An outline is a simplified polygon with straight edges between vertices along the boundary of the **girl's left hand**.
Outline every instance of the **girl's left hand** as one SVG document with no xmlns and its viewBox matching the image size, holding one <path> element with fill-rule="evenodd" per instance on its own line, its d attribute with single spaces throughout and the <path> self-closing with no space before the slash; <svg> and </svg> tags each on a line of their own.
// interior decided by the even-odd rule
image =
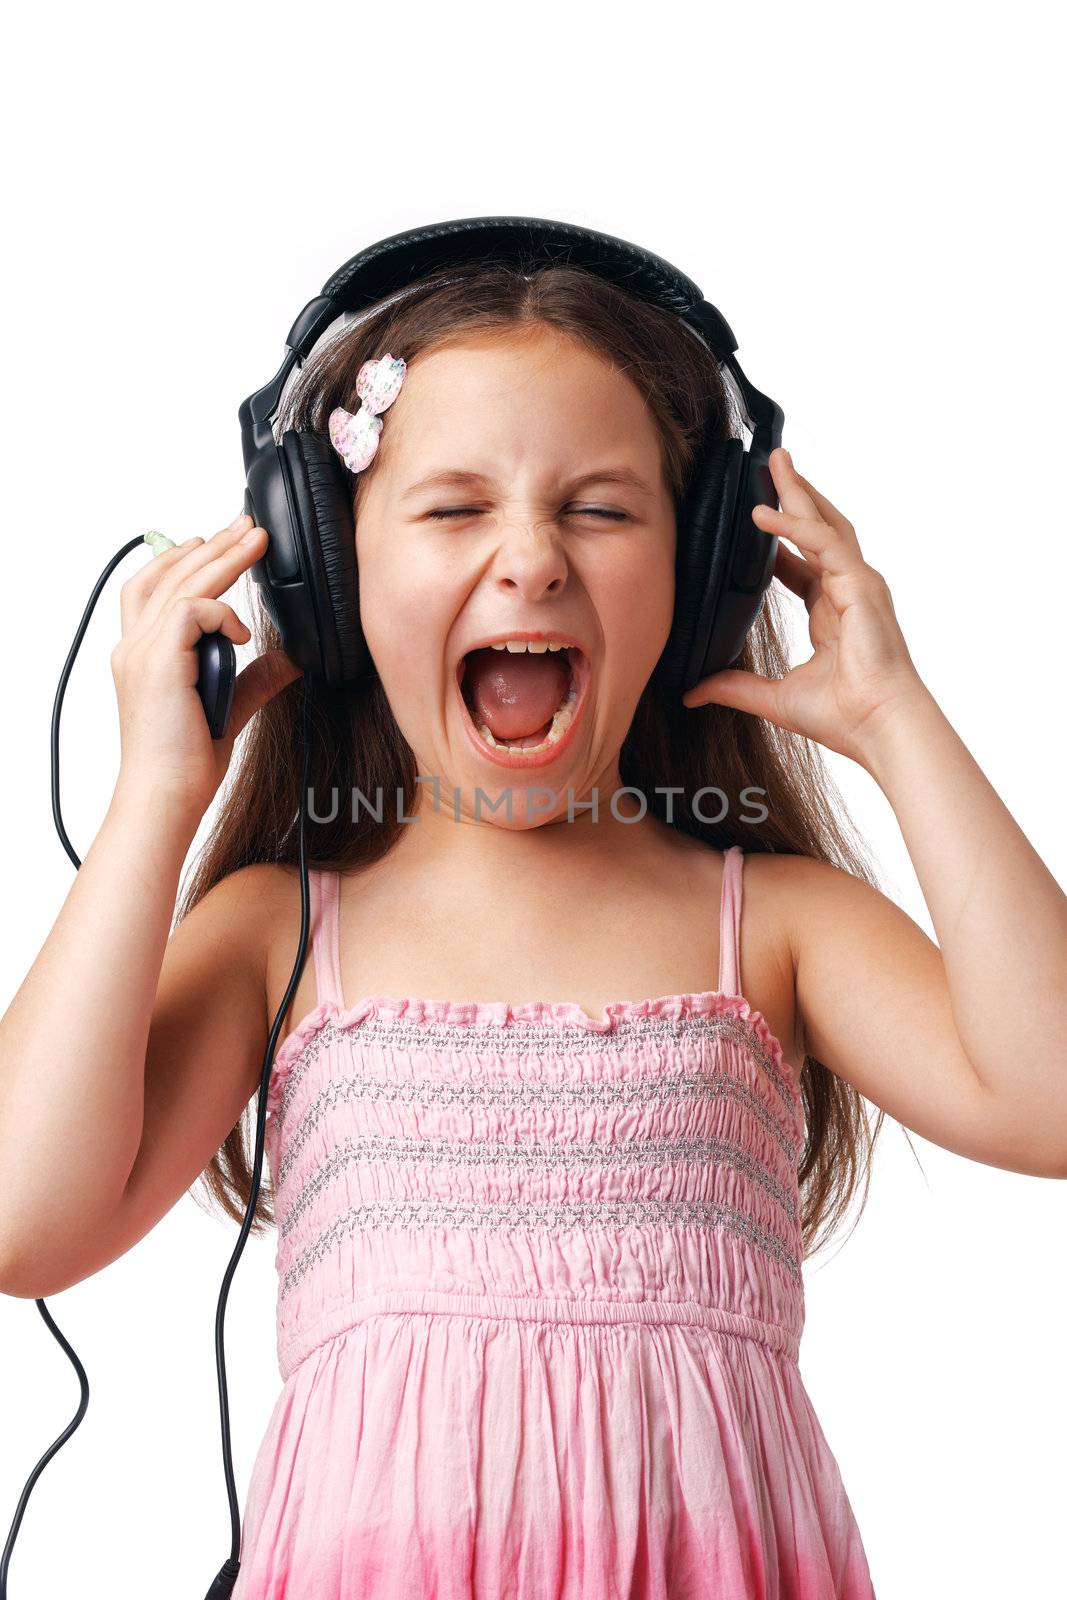
<svg viewBox="0 0 1067 1600">
<path fill-rule="evenodd" d="M 871 740 L 897 705 L 917 694 L 928 693 L 915 668 L 897 622 L 888 585 L 882 575 L 864 561 L 852 524 L 794 468 L 788 452 L 779 446 L 768 459 L 781 510 L 758 505 L 751 514 L 758 527 L 779 538 L 774 574 L 805 602 L 814 654 L 780 680 L 737 669 L 725 669 L 702 680 L 681 697 L 687 708 L 714 702 L 757 715 L 862 763 Z M 786 548 L 785 538 L 799 547 L 801 556 Z"/>
</svg>

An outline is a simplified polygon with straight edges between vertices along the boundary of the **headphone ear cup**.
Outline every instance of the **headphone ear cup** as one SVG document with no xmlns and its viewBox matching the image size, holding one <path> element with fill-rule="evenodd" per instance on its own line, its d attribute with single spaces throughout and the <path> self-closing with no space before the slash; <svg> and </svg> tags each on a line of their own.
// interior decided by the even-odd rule
<svg viewBox="0 0 1067 1600">
<path fill-rule="evenodd" d="M 318 639 L 321 675 L 329 685 L 353 681 L 374 672 L 359 616 L 359 590 L 351 493 L 329 440 L 317 433 L 288 431 L 282 434 L 279 446 L 292 496 L 293 521 L 313 615 L 308 621 Z"/>
<path fill-rule="evenodd" d="M 670 692 L 682 694 L 707 674 L 702 669 L 714 640 L 717 608 L 730 560 L 735 507 L 744 451 L 743 440 L 717 438 L 707 444 L 678 518 L 675 572 L 675 607 L 671 631 L 654 673 L 658 685 Z"/>
</svg>

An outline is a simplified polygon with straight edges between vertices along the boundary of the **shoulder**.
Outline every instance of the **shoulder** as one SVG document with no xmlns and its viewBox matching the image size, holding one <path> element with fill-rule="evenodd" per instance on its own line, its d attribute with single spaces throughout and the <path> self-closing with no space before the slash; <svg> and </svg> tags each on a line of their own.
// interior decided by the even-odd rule
<svg viewBox="0 0 1067 1600">
<path fill-rule="evenodd" d="M 839 906 L 857 898 L 880 894 L 867 880 L 830 862 L 800 854 L 745 850 L 742 875 L 746 884 L 773 899 L 780 913 L 799 916 L 816 905 Z"/>
<path fill-rule="evenodd" d="M 230 872 L 213 884 L 187 913 L 179 925 L 195 922 L 197 926 L 203 928 L 211 924 L 228 922 L 241 917 L 243 912 L 251 913 L 267 898 L 272 901 L 283 891 L 281 873 L 285 870 L 270 864 L 252 864 Z"/>
<path fill-rule="evenodd" d="M 741 880 L 745 927 L 750 931 L 776 931 L 779 936 L 801 931 L 813 912 L 851 915 L 853 911 L 876 902 L 886 905 L 886 897 L 866 879 L 824 860 L 800 854 L 749 848 L 742 842 Z M 706 840 L 665 824 L 662 835 L 683 874 L 705 897 L 721 886 L 726 860 L 726 847 L 719 849 Z"/>
<path fill-rule="evenodd" d="M 300 882 L 298 869 L 271 863 L 255 863 L 236 869 L 217 881 L 177 925 L 174 938 L 211 941 L 220 951 L 225 949 L 229 960 L 240 960 L 244 966 L 263 974 L 275 934 L 293 916 L 299 924 L 300 908 Z"/>
<path fill-rule="evenodd" d="M 829 929 L 837 940 L 841 935 L 856 934 L 877 925 L 885 926 L 905 916 L 892 900 L 870 880 L 831 862 L 799 854 L 746 852 L 742 874 L 750 899 L 757 902 L 789 941 L 796 967 L 804 950 L 824 942 Z"/>
<path fill-rule="evenodd" d="M 743 874 L 746 880 L 758 883 L 785 903 L 803 900 L 808 895 L 824 896 L 848 891 L 847 885 L 866 882 L 831 862 L 799 854 L 752 850 L 744 850 Z"/>
<path fill-rule="evenodd" d="M 196 913 L 211 906 L 213 916 L 237 912 L 240 907 L 251 909 L 272 905 L 289 897 L 293 883 L 299 899 L 299 871 L 294 867 L 272 863 L 254 863 L 234 870 L 218 880 L 196 906 Z"/>
<path fill-rule="evenodd" d="M 746 926 L 764 925 L 782 930 L 803 919 L 804 912 L 817 902 L 840 902 L 857 885 L 871 893 L 866 882 L 829 863 L 807 856 L 747 848 L 742 842 L 741 881 Z M 726 866 L 727 847 L 719 848 L 703 839 L 674 830 L 672 845 L 684 872 L 696 879 L 705 892 L 721 886 Z"/>
<path fill-rule="evenodd" d="M 302 915 L 301 874 L 298 864 L 282 863 L 254 863 L 234 871 L 214 887 L 209 898 L 219 896 L 218 916 L 238 918 L 247 926 L 250 945 L 269 972 L 276 951 L 284 951 L 288 960 L 298 938 Z M 349 874 L 341 874 L 342 882 Z"/>
<path fill-rule="evenodd" d="M 792 1050 L 792 1058 L 799 1062 L 811 1051 L 803 1003 L 806 993 L 810 997 L 812 975 L 829 972 L 831 981 L 844 970 L 854 970 L 857 952 L 865 948 L 889 949 L 886 921 L 897 909 L 867 880 L 835 864 L 800 854 L 745 850 L 743 863 L 741 932 L 744 966 L 765 987 L 769 1000 L 760 1009 L 779 1005 L 787 1032 L 777 1034 Z"/>
<path fill-rule="evenodd" d="M 287 938 L 285 930 L 288 925 L 299 926 L 301 914 L 301 873 L 298 865 L 289 863 L 255 863 L 236 870 L 211 891 L 212 895 L 221 892 L 231 906 L 243 905 L 253 908 L 266 936 Z M 342 898 L 348 885 L 369 878 L 371 869 L 363 865 L 346 867 L 337 873 Z M 309 871 L 326 871 L 311 862 Z"/>
<path fill-rule="evenodd" d="M 813 895 L 819 898 L 841 896 L 857 893 L 876 894 L 880 893 L 866 878 L 831 862 L 801 854 L 755 851 L 745 851 L 745 873 L 756 875 L 783 896 L 795 899 Z"/>
<path fill-rule="evenodd" d="M 241 995 L 262 994 L 271 962 L 274 928 L 286 902 L 285 869 L 257 864 L 237 869 L 220 878 L 177 920 L 169 936 L 159 986 L 180 995 L 190 983 L 222 986 L 233 1008 Z M 299 922 L 299 888 L 297 876 L 296 917 Z"/>
</svg>

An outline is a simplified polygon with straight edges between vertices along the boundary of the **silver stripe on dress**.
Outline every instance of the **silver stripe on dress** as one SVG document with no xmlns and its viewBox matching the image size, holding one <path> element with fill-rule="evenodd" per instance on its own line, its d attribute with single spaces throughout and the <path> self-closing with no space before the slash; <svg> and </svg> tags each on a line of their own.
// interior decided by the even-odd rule
<svg viewBox="0 0 1067 1600">
<path fill-rule="evenodd" d="M 280 1279 L 278 1299 L 284 1298 L 314 1265 L 332 1252 L 348 1234 L 372 1228 L 424 1226 L 456 1228 L 526 1230 L 536 1227 L 586 1230 L 591 1227 L 662 1226 L 703 1226 L 735 1233 L 778 1261 L 798 1284 L 802 1284 L 801 1268 L 795 1253 L 778 1236 L 734 1209 L 713 1203 L 652 1201 L 571 1202 L 531 1205 L 519 1202 L 463 1202 L 387 1201 L 359 1204 L 332 1221 L 313 1243 L 300 1253 Z"/>
<path fill-rule="evenodd" d="M 519 1022 L 508 1025 L 423 1021 L 373 1014 L 342 1028 L 329 1019 L 293 1061 L 281 1092 L 280 1113 L 284 1116 L 301 1079 L 323 1047 L 349 1035 L 406 1051 L 428 1049 L 491 1055 L 559 1054 L 561 1037 L 566 1037 L 568 1059 L 607 1054 L 660 1041 L 681 1044 L 723 1035 L 741 1045 L 758 1064 L 793 1119 L 801 1102 L 800 1090 L 786 1067 L 779 1068 L 763 1047 L 754 1028 L 732 1014 L 689 1014 L 678 1016 L 654 1016 L 620 1019 L 609 1032 L 589 1032 L 579 1024 Z"/>
<path fill-rule="evenodd" d="M 797 1202 L 765 1166 L 734 1141 L 718 1137 L 632 1140 L 577 1144 L 515 1143 L 493 1140 L 453 1141 L 368 1135 L 356 1138 L 348 1134 L 325 1161 L 315 1168 L 289 1206 L 274 1208 L 285 1212 L 278 1231 L 283 1239 L 337 1173 L 355 1161 L 404 1162 L 417 1166 L 486 1167 L 547 1174 L 558 1168 L 676 1166 L 682 1162 L 707 1164 L 714 1160 L 737 1169 L 763 1187 L 776 1201 L 793 1225 L 797 1220 Z"/>
<path fill-rule="evenodd" d="M 794 1165 L 799 1153 L 799 1140 L 785 1129 L 748 1083 L 724 1073 L 699 1067 L 681 1073 L 615 1082 L 541 1083 L 414 1080 L 383 1080 L 360 1075 L 331 1080 L 313 1099 L 301 1122 L 286 1141 L 277 1176 L 279 1189 L 299 1152 L 324 1115 L 339 1103 L 353 1099 L 433 1106 L 542 1108 L 557 1112 L 569 1107 L 615 1109 L 666 1100 L 687 1101 L 704 1098 L 731 1098 L 746 1106 Z"/>
</svg>

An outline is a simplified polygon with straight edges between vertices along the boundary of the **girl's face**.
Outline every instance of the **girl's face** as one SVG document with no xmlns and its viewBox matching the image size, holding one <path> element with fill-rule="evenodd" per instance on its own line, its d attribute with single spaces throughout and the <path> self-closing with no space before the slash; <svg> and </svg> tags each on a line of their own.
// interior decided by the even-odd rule
<svg viewBox="0 0 1067 1600">
<path fill-rule="evenodd" d="M 471 337 L 413 360 L 397 400 L 384 415 L 379 452 L 359 487 L 356 540 L 362 625 L 391 708 L 424 776 L 440 779 L 449 812 L 459 792 L 463 814 L 474 815 L 474 787 L 482 789 L 480 820 L 508 825 L 508 814 L 485 809 L 487 799 L 514 790 L 513 826 L 567 817 L 567 804 L 596 786 L 603 808 L 620 782 L 616 760 L 638 700 L 670 632 L 674 595 L 675 515 L 662 470 L 660 440 L 650 413 L 633 382 L 579 344 L 542 326 L 514 339 Z M 468 651 L 533 630 L 579 644 L 586 661 L 578 668 L 579 706 L 564 741 L 508 765 L 509 757 L 483 743 L 467 716 L 460 679 Z M 528 663 L 556 704 L 551 651 Z M 522 796 L 527 789 L 552 790 L 556 802 L 528 818 Z M 494 666 L 508 672 L 508 654 L 482 657 L 491 694 Z M 422 481 L 445 473 L 479 475 L 428 484 Z"/>
</svg>

